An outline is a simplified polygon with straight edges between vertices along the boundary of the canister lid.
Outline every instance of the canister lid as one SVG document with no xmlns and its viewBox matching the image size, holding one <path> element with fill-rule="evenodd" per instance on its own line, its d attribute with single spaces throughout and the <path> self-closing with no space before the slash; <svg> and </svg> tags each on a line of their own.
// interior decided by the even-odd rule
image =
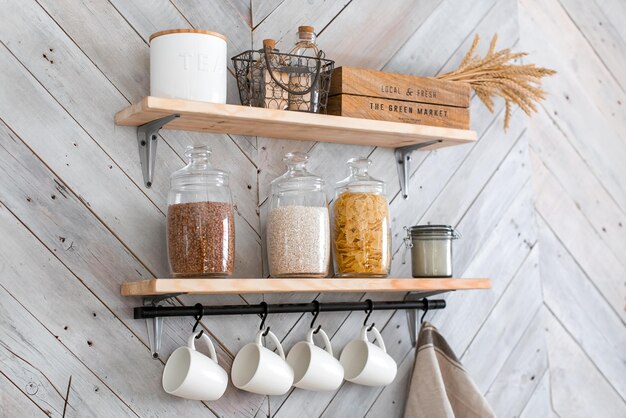
<svg viewBox="0 0 626 418">
<path fill-rule="evenodd" d="M 204 34 L 221 38 L 225 41 L 228 39 L 223 35 L 219 33 L 211 31 L 198 29 L 171 29 L 169 30 L 165 30 L 154 33 L 150 36 L 149 41 L 151 41 L 155 38 L 159 36 L 178 33 L 193 33 Z"/>
<path fill-rule="evenodd" d="M 228 173 L 219 169 L 213 168 L 210 162 L 211 151 L 208 146 L 187 146 L 185 153 L 189 163 L 184 167 L 172 173 L 170 177 L 171 187 L 175 188 L 194 185 L 217 186 L 228 186 Z"/>
<path fill-rule="evenodd" d="M 298 28 L 298 32 L 309 32 L 314 33 L 314 27 L 312 26 L 299 26 Z"/>
<path fill-rule="evenodd" d="M 308 171 L 306 166 L 309 158 L 308 154 L 303 152 L 288 152 L 283 159 L 288 168 L 287 172 L 273 180 L 271 183 L 271 189 L 273 194 L 285 192 L 308 192 L 323 191 L 325 182 L 322 178 Z"/>
<path fill-rule="evenodd" d="M 460 234 L 451 226 L 447 225 L 416 225 L 409 228 L 409 234 L 413 237 L 423 237 L 427 236 L 432 237 L 440 237 L 444 238 L 449 237 L 452 239 L 460 238 Z"/>
</svg>

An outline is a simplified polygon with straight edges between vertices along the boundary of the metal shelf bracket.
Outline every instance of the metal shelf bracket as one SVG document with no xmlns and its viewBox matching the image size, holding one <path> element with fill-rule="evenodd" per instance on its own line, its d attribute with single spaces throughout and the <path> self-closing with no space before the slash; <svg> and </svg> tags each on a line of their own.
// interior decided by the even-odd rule
<svg viewBox="0 0 626 418">
<path fill-rule="evenodd" d="M 156 317 L 152 318 L 146 318 L 146 323 L 150 350 L 153 359 L 158 359 L 161 345 L 164 317 Z M 156 297 L 147 297 L 143 299 L 143 306 L 156 307 L 163 306 L 163 303 L 179 295 L 180 294 L 171 294 L 169 295 L 164 295 Z"/>
<path fill-rule="evenodd" d="M 434 295 L 442 293 L 441 291 L 434 291 L 430 292 L 408 292 L 403 301 L 411 301 L 424 300 L 426 304 L 426 311 L 433 309 L 441 309 L 445 308 L 446 304 L 445 300 L 429 301 L 427 298 Z M 418 309 L 408 309 L 406 311 L 409 333 L 413 348 L 417 345 L 417 340 L 421 326 L 420 317 L 418 314 Z"/>
<path fill-rule="evenodd" d="M 145 186 L 149 188 L 152 186 L 156 156 L 156 151 L 158 139 L 158 134 L 160 130 L 165 125 L 176 118 L 181 116 L 178 114 L 175 114 L 154 120 L 138 127 L 137 130 L 137 136 L 140 159 Z"/>
<path fill-rule="evenodd" d="M 411 153 L 416 150 L 443 142 L 443 140 L 436 140 L 422 143 L 398 148 L 395 149 L 395 155 L 397 166 L 399 180 L 403 198 L 407 200 L 409 196 L 408 189 L 410 174 L 410 167 Z"/>
</svg>

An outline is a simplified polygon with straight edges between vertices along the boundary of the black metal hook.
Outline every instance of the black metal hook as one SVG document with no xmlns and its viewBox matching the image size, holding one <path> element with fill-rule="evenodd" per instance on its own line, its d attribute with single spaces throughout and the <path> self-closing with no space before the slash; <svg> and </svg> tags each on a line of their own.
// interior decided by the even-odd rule
<svg viewBox="0 0 626 418">
<path fill-rule="evenodd" d="M 425 302 L 425 306 L 424 311 L 421 317 L 420 322 L 421 323 L 423 323 L 426 315 L 429 309 L 430 301 L 426 298 L 424 298 L 423 301 Z"/>
<path fill-rule="evenodd" d="M 366 317 L 363 323 L 364 326 L 367 326 L 367 323 L 372 312 L 374 307 L 374 303 L 371 299 L 367 299 L 366 302 L 368 303 L 368 307 L 365 311 L 366 313 Z M 374 328 L 375 324 L 376 323 L 372 323 L 370 327 L 366 330 L 369 332 Z"/>
<path fill-rule="evenodd" d="M 314 328 L 315 324 L 316 321 L 320 312 L 320 303 L 317 299 L 312 302 L 316 305 L 315 311 L 313 313 L 313 318 L 311 322 L 310 328 Z M 322 325 L 318 325 L 317 329 L 313 332 L 313 334 L 317 334 L 320 330 Z"/>
<path fill-rule="evenodd" d="M 265 323 L 269 312 L 268 304 L 264 301 L 259 304 L 263 307 L 264 311 L 261 315 L 262 321 L 260 325 L 259 330 L 261 330 L 265 327 Z M 267 336 L 270 330 L 270 329 L 269 325 L 262 335 L 263 337 Z"/>
<path fill-rule="evenodd" d="M 198 309 L 198 313 L 193 316 L 196 321 L 192 329 L 192 332 L 195 333 L 198 326 L 203 317 L 203 305 L 200 303 L 198 303 L 193 306 Z M 200 339 L 203 334 L 204 330 L 201 330 L 199 334 L 195 336 L 195 339 Z"/>
</svg>

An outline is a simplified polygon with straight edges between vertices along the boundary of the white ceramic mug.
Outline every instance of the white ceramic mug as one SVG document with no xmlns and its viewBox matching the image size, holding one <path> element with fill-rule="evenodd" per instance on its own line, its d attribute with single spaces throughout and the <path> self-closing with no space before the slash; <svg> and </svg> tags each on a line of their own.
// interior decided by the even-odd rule
<svg viewBox="0 0 626 418">
<path fill-rule="evenodd" d="M 244 346 L 237 354 L 234 360 L 231 371 L 231 378 L 235 387 L 250 392 L 265 395 L 281 395 L 287 393 L 293 383 L 294 374 L 292 368 L 286 361 L 283 349 L 277 337 L 269 330 L 267 334 L 277 348 L 278 355 L 262 345 L 262 330 L 257 333 L 255 341 Z"/>
<path fill-rule="evenodd" d="M 324 343 L 325 350 L 315 345 L 313 339 L 313 329 L 311 329 L 306 336 L 306 341 L 301 341 L 295 344 L 287 356 L 287 361 L 294 371 L 294 381 L 293 386 L 303 389 L 313 391 L 332 391 L 338 389 L 343 380 L 344 374 L 343 368 L 339 361 L 334 357 L 331 344 L 326 333 L 321 328 L 319 331 Z"/>
<path fill-rule="evenodd" d="M 367 337 L 368 326 L 363 326 L 360 334 L 360 338 L 352 341 L 345 347 L 340 356 L 340 362 L 343 366 L 346 380 L 358 384 L 369 386 L 383 386 L 387 385 L 393 381 L 397 372 L 397 364 L 387 352 L 382 338 L 377 328 L 372 327 L 372 331 L 375 336 L 376 345 L 369 341 Z"/>
<path fill-rule="evenodd" d="M 186 346 L 179 347 L 172 353 L 168 359 L 163 372 L 162 383 L 164 390 L 169 394 L 188 399 L 211 401 L 219 399 L 225 392 L 228 382 L 228 375 L 224 369 L 218 365 L 215 349 L 209 337 L 204 332 L 201 338 L 207 343 L 209 350 L 209 357 L 195 350 L 195 340 L 198 333 L 190 335 Z"/>
</svg>

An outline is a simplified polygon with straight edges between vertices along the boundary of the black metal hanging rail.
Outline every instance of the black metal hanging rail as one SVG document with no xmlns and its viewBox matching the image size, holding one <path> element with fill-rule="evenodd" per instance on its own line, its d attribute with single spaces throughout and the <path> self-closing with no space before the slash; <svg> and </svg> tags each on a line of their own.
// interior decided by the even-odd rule
<svg viewBox="0 0 626 418">
<path fill-rule="evenodd" d="M 442 299 L 433 300 L 421 299 L 421 300 L 387 301 L 342 302 L 338 303 L 333 302 L 278 304 L 233 305 L 211 306 L 202 306 L 202 313 L 197 306 L 144 306 L 134 308 L 134 319 L 145 319 L 163 317 L 176 317 L 202 315 L 207 316 L 232 315 L 288 313 L 305 313 L 325 312 L 384 310 L 415 309 L 427 310 L 442 309 L 446 308 L 446 301 Z"/>
</svg>

